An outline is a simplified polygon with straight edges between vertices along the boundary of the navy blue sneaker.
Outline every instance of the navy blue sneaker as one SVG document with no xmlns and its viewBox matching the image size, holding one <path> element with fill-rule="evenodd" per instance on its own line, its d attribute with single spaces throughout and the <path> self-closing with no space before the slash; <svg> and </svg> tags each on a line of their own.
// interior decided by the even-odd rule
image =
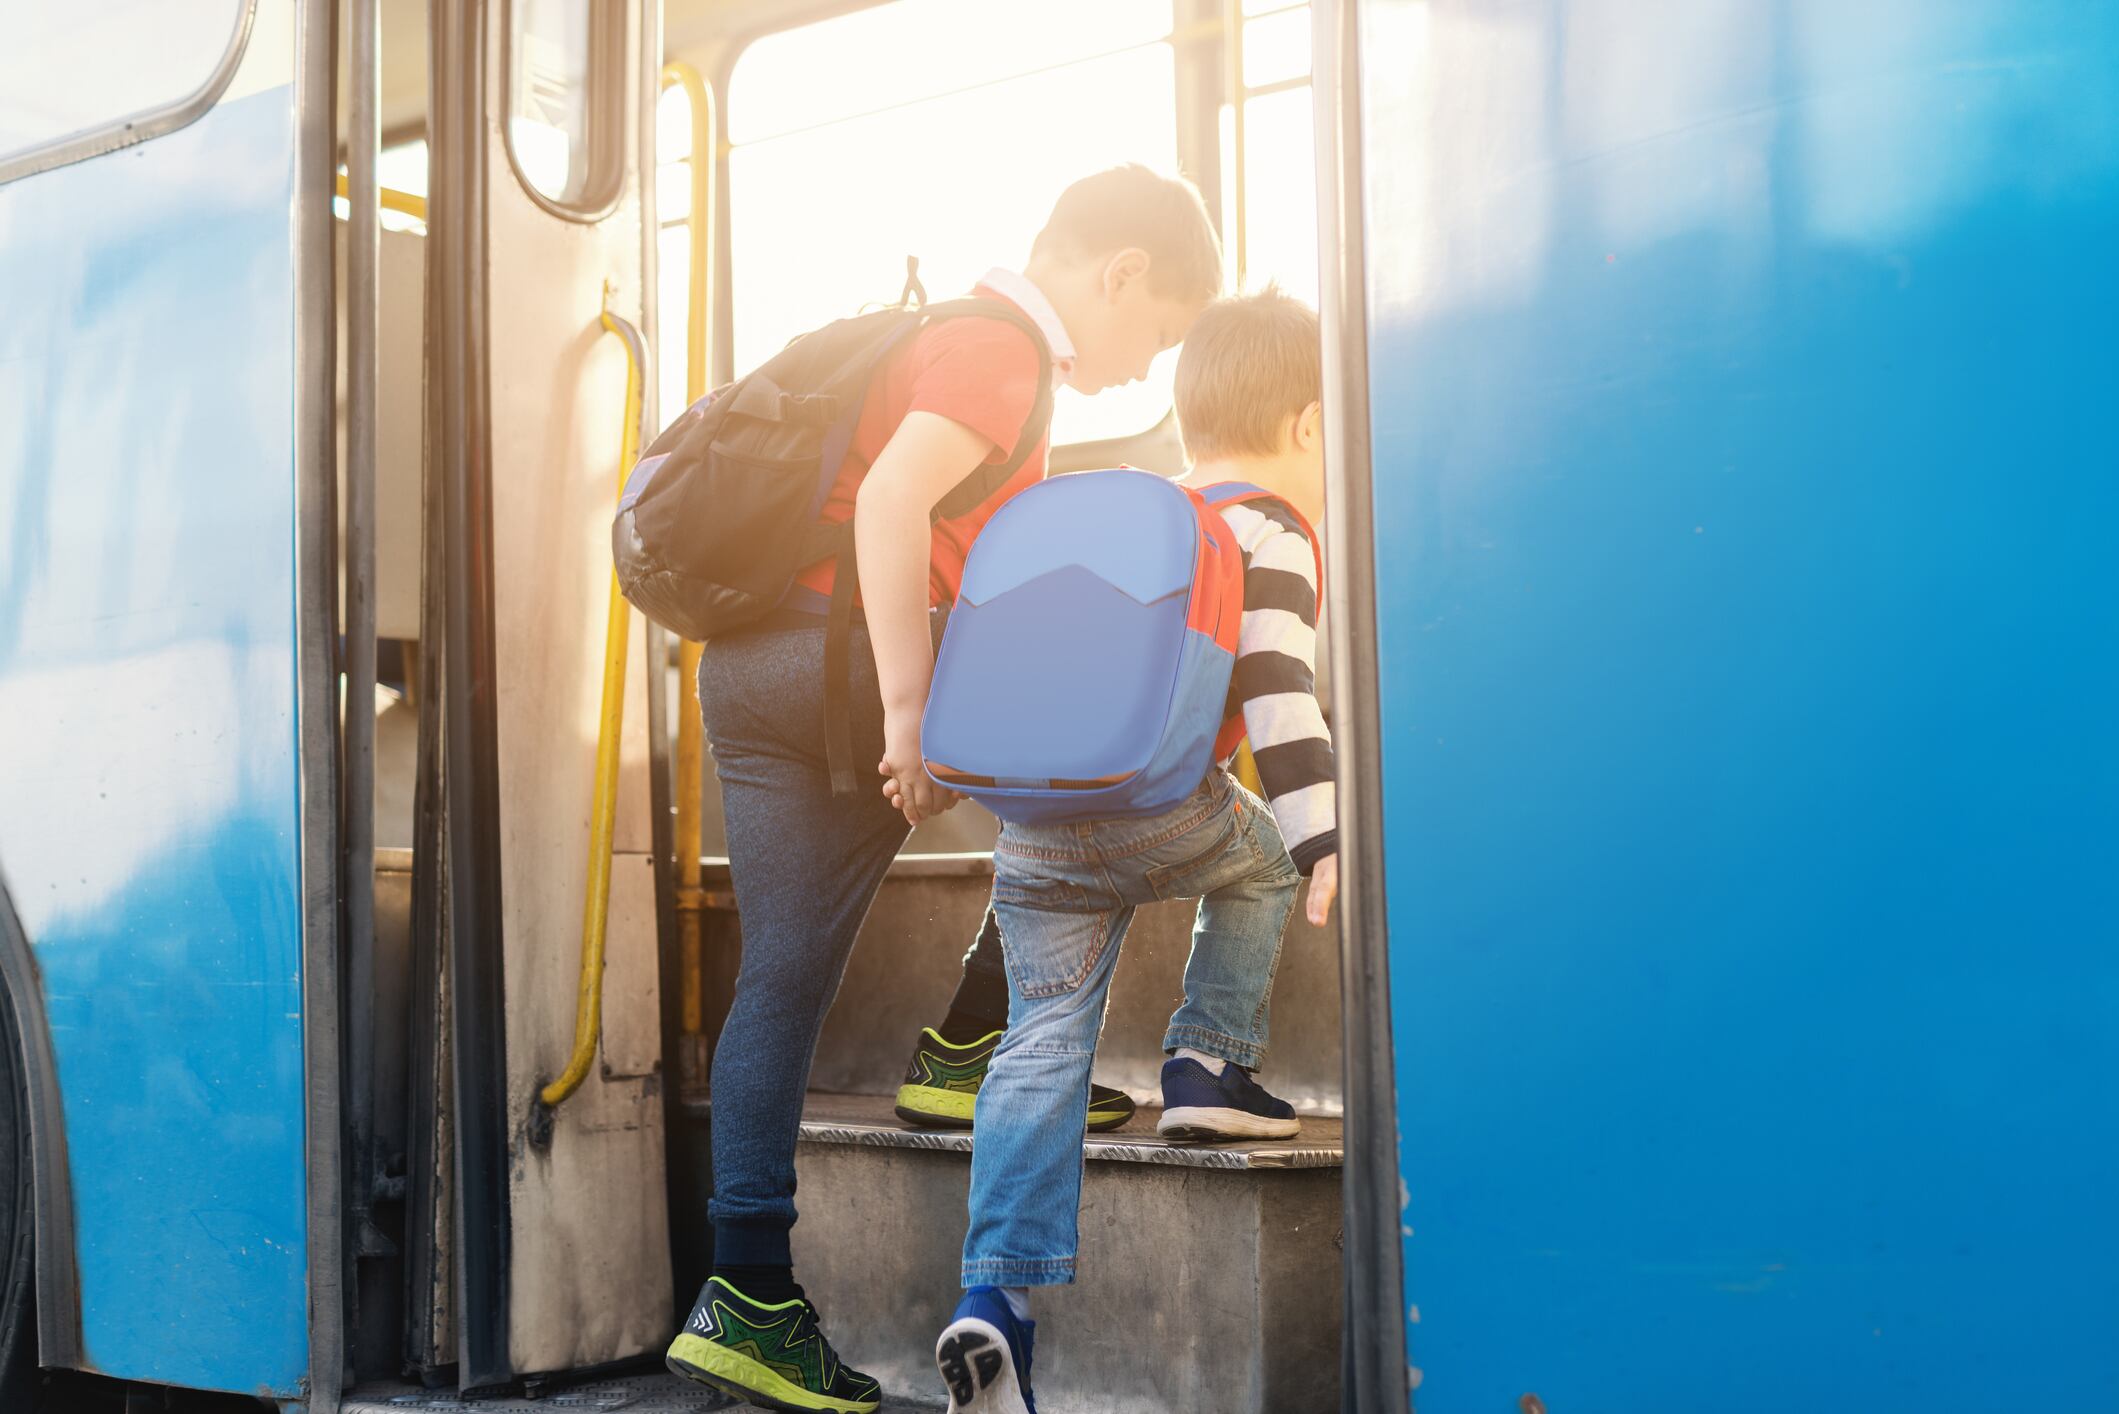
<svg viewBox="0 0 2119 1414">
<path fill-rule="evenodd" d="M 1036 1322 L 1018 1319 L 1000 1289 L 984 1284 L 968 1289 L 936 1345 L 935 1361 L 950 1394 L 949 1414 L 1037 1414 L 1029 1380 Z"/>
<path fill-rule="evenodd" d="M 1284 1139 L 1298 1135 L 1301 1126 L 1291 1106 L 1260 1087 L 1245 1070 L 1230 1062 L 1218 1077 L 1189 1056 L 1167 1059 L 1160 1076 L 1164 1109 L 1156 1127 L 1159 1135 L 1167 1139 L 1192 1142 L 1211 1142 L 1245 1138 Z"/>
</svg>

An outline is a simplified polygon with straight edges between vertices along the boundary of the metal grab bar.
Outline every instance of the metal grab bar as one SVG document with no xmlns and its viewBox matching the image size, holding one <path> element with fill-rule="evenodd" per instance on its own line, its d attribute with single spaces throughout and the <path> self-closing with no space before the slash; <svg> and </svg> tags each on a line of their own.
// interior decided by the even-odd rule
<svg viewBox="0 0 2119 1414">
<path fill-rule="evenodd" d="M 707 1061 L 704 1032 L 703 913 L 705 899 L 701 877 L 704 742 L 697 687 L 702 645 L 686 640 L 680 646 L 681 703 L 677 745 L 675 841 L 677 876 L 675 896 L 679 934 L 681 1030 L 678 1077 L 689 1086 L 703 1083 Z M 716 117 L 712 94 L 694 65 L 672 60 L 662 69 L 661 88 L 681 87 L 686 94 L 690 123 L 687 334 L 686 405 L 704 396 L 707 382 L 707 317 L 711 302 L 711 243 L 714 231 L 712 204 Z"/>
<path fill-rule="evenodd" d="M 541 1089 L 539 1099 L 547 1109 L 554 1108 L 576 1091 L 586 1076 L 598 1049 L 625 685 L 624 681 L 631 625 L 631 607 L 620 592 L 614 568 L 610 580 L 603 676 L 574 1042 L 566 1071 Z M 645 357 L 644 341 L 635 326 L 608 310 L 609 285 L 601 321 L 603 328 L 620 336 L 627 353 L 627 379 L 623 430 L 617 480 L 620 490 L 638 456 Z"/>
</svg>

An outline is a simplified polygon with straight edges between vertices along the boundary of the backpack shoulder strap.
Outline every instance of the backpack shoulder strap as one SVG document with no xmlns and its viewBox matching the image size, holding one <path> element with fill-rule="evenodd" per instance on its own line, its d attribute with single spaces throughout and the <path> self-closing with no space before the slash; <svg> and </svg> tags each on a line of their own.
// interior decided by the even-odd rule
<svg viewBox="0 0 2119 1414">
<path fill-rule="evenodd" d="M 851 743 L 849 683 L 851 617 L 858 572 L 853 523 L 815 523 L 807 533 L 801 555 L 804 565 L 829 557 L 835 560 L 834 586 L 827 615 L 824 702 L 827 762 L 834 796 L 854 795 L 859 788 Z M 1030 336 L 1039 358 L 1036 400 L 1008 460 L 1001 464 L 982 464 L 940 500 L 930 515 L 933 521 L 965 514 L 989 498 L 1019 471 L 1048 429 L 1052 403 L 1052 362 L 1050 349 L 1037 326 L 1009 305 L 987 298 L 969 298 L 922 306 L 870 356 L 871 369 L 899 340 L 915 330 L 954 318 L 979 317 L 1012 324 Z M 836 455 L 827 454 L 821 476 L 835 480 L 846 442 L 840 438 Z"/>
<path fill-rule="evenodd" d="M 1224 507 L 1255 501 L 1269 501 L 1292 519 L 1299 526 L 1311 545 L 1316 571 L 1316 583 L 1321 613 L 1325 582 L 1321 537 L 1301 512 L 1285 499 L 1251 483 L 1225 482 L 1197 488 L 1196 492 L 1207 505 L 1218 510 Z"/>
<path fill-rule="evenodd" d="M 1315 567 L 1318 609 L 1322 612 L 1325 581 L 1321 539 L 1303 514 L 1285 499 L 1250 483 L 1228 482 L 1193 488 L 1205 505 L 1216 511 L 1235 505 L 1260 501 L 1269 502 L 1299 526 L 1311 545 Z M 1239 749 L 1247 737 L 1247 723 L 1238 709 L 1229 713 L 1223 721 L 1214 746 L 1216 760 L 1224 760 Z"/>
<path fill-rule="evenodd" d="M 935 510 L 935 519 L 948 519 L 968 513 L 989 498 L 1020 470 L 1049 429 L 1053 398 L 1053 373 L 1051 349 L 1036 324 L 1007 302 L 983 296 L 974 296 L 927 305 L 923 311 L 928 325 L 956 318 L 985 318 L 1012 325 L 1028 336 L 1039 357 L 1035 401 L 1008 459 L 1001 463 L 983 463 L 941 499 Z"/>
</svg>

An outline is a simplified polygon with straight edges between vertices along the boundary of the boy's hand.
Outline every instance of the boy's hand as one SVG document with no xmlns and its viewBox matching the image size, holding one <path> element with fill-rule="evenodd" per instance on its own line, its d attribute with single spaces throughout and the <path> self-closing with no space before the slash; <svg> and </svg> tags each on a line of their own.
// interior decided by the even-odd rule
<svg viewBox="0 0 2119 1414">
<path fill-rule="evenodd" d="M 973 430 L 931 411 L 910 412 L 876 458 L 857 494 L 854 522 L 860 587 L 885 715 L 885 754 L 879 765 L 885 799 L 913 825 L 954 805 L 956 797 L 925 775 L 921 750 L 921 720 L 935 656 L 928 607 L 933 507 L 992 453 L 994 444 Z"/>
<path fill-rule="evenodd" d="M 878 768 L 884 779 L 882 789 L 886 800 L 904 815 L 909 825 L 916 826 L 924 819 L 945 812 L 958 802 L 959 796 L 934 782 L 925 772 L 921 750 L 920 716 L 914 713 L 909 719 L 886 712 L 885 755 Z"/>
<path fill-rule="evenodd" d="M 1327 926 L 1338 889 L 1337 853 L 1321 857 L 1314 865 L 1307 897 L 1306 915 L 1310 923 L 1319 927 Z"/>
</svg>

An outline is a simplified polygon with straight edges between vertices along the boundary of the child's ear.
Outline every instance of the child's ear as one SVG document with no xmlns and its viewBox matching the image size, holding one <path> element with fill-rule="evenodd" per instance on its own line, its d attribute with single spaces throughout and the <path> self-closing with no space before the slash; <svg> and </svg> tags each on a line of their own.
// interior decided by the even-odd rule
<svg viewBox="0 0 2119 1414">
<path fill-rule="evenodd" d="M 1318 446 L 1322 435 L 1322 411 L 1320 402 L 1312 401 L 1292 420 L 1291 437 L 1295 450 L 1308 452 Z"/>
<path fill-rule="evenodd" d="M 1148 253 L 1138 248 L 1128 247 L 1115 252 L 1106 263 L 1102 279 L 1103 292 L 1108 300 L 1116 301 L 1127 288 L 1145 278 L 1150 262 Z"/>
</svg>

